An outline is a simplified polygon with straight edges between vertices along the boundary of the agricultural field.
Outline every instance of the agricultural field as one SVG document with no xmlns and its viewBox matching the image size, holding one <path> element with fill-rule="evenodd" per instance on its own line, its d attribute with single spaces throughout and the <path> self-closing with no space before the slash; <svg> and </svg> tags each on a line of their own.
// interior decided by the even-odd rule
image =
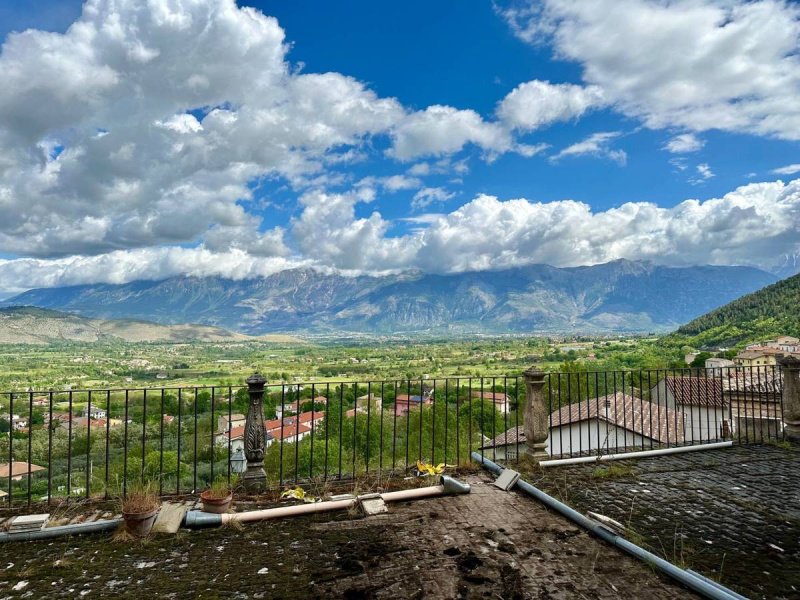
<svg viewBox="0 0 800 600">
<path fill-rule="evenodd" d="M 43 345 L 0 345 L 0 391 L 36 391 L 102 388 L 226 385 L 241 385 L 246 377 L 257 371 L 265 375 L 271 383 L 360 381 L 473 376 L 491 377 L 517 374 L 534 364 L 548 370 L 555 370 L 566 363 L 576 363 L 591 371 L 624 368 L 661 368 L 675 365 L 680 357 L 679 349 L 661 347 L 656 339 L 639 337 L 583 338 L 508 337 L 502 338 L 476 337 L 469 339 L 428 340 L 421 341 L 409 338 L 293 339 L 274 341 L 167 343 L 84 343 L 68 342 Z"/>
</svg>

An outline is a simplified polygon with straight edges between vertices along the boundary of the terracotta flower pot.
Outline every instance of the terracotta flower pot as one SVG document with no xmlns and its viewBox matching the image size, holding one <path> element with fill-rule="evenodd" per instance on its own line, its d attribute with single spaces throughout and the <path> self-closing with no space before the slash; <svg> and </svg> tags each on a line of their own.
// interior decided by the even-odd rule
<svg viewBox="0 0 800 600">
<path fill-rule="evenodd" d="M 224 498 L 218 498 L 210 497 L 207 491 L 201 493 L 200 497 L 203 504 L 203 511 L 209 513 L 222 514 L 227 513 L 230 508 L 234 494 L 230 493 Z"/>
<path fill-rule="evenodd" d="M 158 507 L 149 511 L 138 513 L 127 513 L 123 512 L 123 517 L 126 529 L 130 534 L 136 537 L 144 537 L 148 535 L 156 519 L 159 509 Z"/>
</svg>

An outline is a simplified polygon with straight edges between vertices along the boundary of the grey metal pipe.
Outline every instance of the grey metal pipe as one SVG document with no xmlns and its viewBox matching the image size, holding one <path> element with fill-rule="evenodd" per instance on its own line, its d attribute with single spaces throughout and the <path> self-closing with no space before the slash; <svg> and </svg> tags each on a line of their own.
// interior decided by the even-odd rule
<svg viewBox="0 0 800 600">
<path fill-rule="evenodd" d="M 621 549 L 638 559 L 655 568 L 689 588 L 702 595 L 713 600 L 739 600 L 741 596 L 719 584 L 710 582 L 686 570 L 682 569 L 636 545 L 608 529 L 603 525 L 589 518 L 523 480 L 519 479 L 516 484 L 522 491 L 535 498 L 550 508 L 568 518 L 604 541 Z M 503 467 L 484 457 L 478 451 L 471 454 L 472 459 L 494 474 L 499 475 L 504 471 Z"/>
<path fill-rule="evenodd" d="M 22 541 L 38 540 L 52 538 L 69 535 L 73 535 L 91 533 L 116 529 L 124 521 L 121 519 L 113 519 L 109 520 L 102 520 L 89 523 L 84 523 L 46 528 L 34 531 L 14 533 L 0 533 L 0 543 Z"/>
</svg>

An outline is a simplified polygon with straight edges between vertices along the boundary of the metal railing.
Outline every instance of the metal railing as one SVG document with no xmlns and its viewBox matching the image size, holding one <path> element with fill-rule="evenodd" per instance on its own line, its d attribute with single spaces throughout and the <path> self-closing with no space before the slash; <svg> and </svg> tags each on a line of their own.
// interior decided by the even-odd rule
<svg viewBox="0 0 800 600">
<path fill-rule="evenodd" d="M 0 459 L 0 506 L 68 499 L 124 496 L 132 486 L 151 485 L 162 495 L 197 493 L 221 477 L 234 484 L 243 458 L 245 419 L 250 399 L 248 387 L 214 386 L 7 392 L 0 394 Z M 337 480 L 411 470 L 418 463 L 457 465 L 469 463 L 472 450 L 496 461 L 515 460 L 528 448 L 523 425 L 526 389 L 523 376 L 503 376 L 318 383 L 266 384 L 262 403 L 265 419 L 265 470 L 270 488 L 315 480 Z M 546 372 L 541 399 L 550 417 L 546 452 L 554 459 L 737 440 L 740 444 L 781 439 L 783 430 L 782 373 L 776 366 L 705 369 Z"/>
<path fill-rule="evenodd" d="M 550 415 L 549 426 L 548 453 L 555 458 L 564 458 L 712 443 L 728 440 L 744 443 L 759 443 L 783 438 L 782 373 L 778 366 L 749 366 L 702 369 L 692 368 L 683 369 L 556 373 L 547 373 L 544 392 Z"/>
<path fill-rule="evenodd" d="M 125 496 L 130 488 L 146 484 L 163 496 L 198 493 L 220 477 L 235 485 L 237 457 L 243 459 L 245 419 L 249 401 L 248 387 L 214 386 L 7 392 L 0 394 L 0 447 L 0 505 Z M 311 480 L 337 480 L 413 469 L 418 462 L 453 465 L 468 463 L 470 452 L 483 446 L 484 442 L 523 422 L 519 410 L 524 395 L 522 378 L 510 377 L 472 377 L 352 382 L 267 384 L 263 400 L 266 447 L 264 462 L 268 486 L 275 488 Z"/>
</svg>

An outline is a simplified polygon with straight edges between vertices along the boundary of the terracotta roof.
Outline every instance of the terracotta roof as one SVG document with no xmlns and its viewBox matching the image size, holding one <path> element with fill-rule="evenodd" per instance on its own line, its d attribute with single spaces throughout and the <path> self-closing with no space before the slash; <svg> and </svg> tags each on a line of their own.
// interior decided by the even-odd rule
<svg viewBox="0 0 800 600">
<path fill-rule="evenodd" d="M 666 385 L 678 404 L 714 407 L 724 408 L 726 404 L 722 394 L 723 388 L 722 382 L 718 378 L 698 377 L 673 377 L 669 376 L 665 378 Z"/>
<path fill-rule="evenodd" d="M 738 418 L 782 420 L 782 412 L 778 405 L 772 401 L 765 402 L 761 401 L 752 401 L 748 399 L 743 401 L 733 400 L 731 406 L 731 414 L 734 419 Z"/>
<path fill-rule="evenodd" d="M 598 419 L 660 442 L 683 440 L 684 433 L 683 424 L 684 418 L 683 414 L 638 398 L 617 392 L 617 393 L 565 406 L 551 414 L 551 428 L 592 419 Z"/>
<path fill-rule="evenodd" d="M 268 439 L 289 439 L 301 434 L 310 432 L 312 428 L 308 425 L 303 423 L 296 423 L 292 417 L 292 423 L 285 422 L 282 429 L 279 420 L 269 422 L 265 423 L 265 432 Z M 231 428 L 230 432 L 224 432 L 217 435 L 222 436 L 229 435 L 231 441 L 241 439 L 244 437 L 245 426 Z M 277 427 L 268 427 L 268 423 L 278 423 Z"/>
<path fill-rule="evenodd" d="M 324 411 L 307 411 L 297 415 L 289 416 L 283 418 L 284 428 L 293 425 L 297 421 L 304 424 L 308 424 L 322 419 L 326 416 Z M 265 422 L 265 430 L 281 429 L 281 419 L 273 419 Z"/>
<path fill-rule="evenodd" d="M 721 378 L 722 386 L 724 391 L 730 391 L 754 393 L 762 393 L 779 394 L 782 390 L 782 378 L 781 371 L 777 369 L 769 369 L 765 371 L 749 372 L 731 372 Z"/>
<path fill-rule="evenodd" d="M 524 445 L 526 441 L 524 426 L 518 426 L 510 429 L 484 444 L 481 448 L 484 449 L 517 444 Z"/>
<path fill-rule="evenodd" d="M 29 463 L 17 461 L 14 461 L 11 465 L 11 476 L 14 477 L 25 475 L 29 472 Z M 7 477 L 9 476 L 9 463 L 4 463 L 0 465 L 0 478 Z M 30 472 L 32 473 L 45 470 L 45 467 L 33 464 L 30 464 Z"/>
<path fill-rule="evenodd" d="M 267 431 L 267 439 L 280 439 L 284 440 L 294 438 L 302 434 L 313 431 L 310 426 L 300 423 L 299 423 L 288 426 L 285 425 L 283 429 L 279 428 Z"/>
<path fill-rule="evenodd" d="M 483 391 L 477 390 L 473 390 L 471 396 L 474 398 L 478 398 L 490 400 L 494 401 L 496 403 L 504 403 L 508 402 L 508 398 L 507 394 L 499 392 Z"/>
</svg>

